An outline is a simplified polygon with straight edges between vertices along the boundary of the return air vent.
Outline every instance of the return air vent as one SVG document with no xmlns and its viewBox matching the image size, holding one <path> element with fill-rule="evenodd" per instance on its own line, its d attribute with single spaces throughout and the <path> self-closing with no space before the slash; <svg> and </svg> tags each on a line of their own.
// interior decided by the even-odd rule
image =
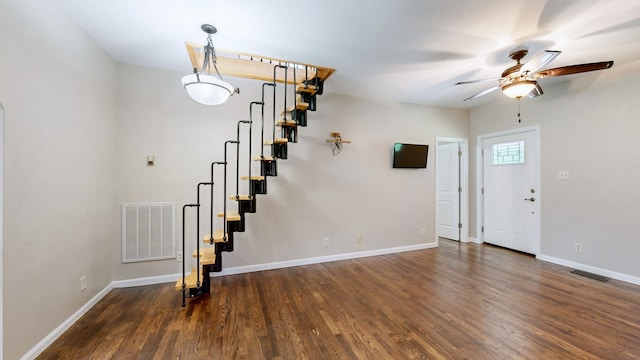
<svg viewBox="0 0 640 360">
<path fill-rule="evenodd" d="M 581 270 L 572 270 L 571 273 L 591 278 L 600 281 L 605 282 L 609 280 L 609 278 L 601 275 L 596 274 Z"/>
<path fill-rule="evenodd" d="M 175 203 L 140 203 L 136 204 L 121 204 L 122 220 L 122 263 L 158 260 L 171 259 L 175 258 Z"/>
</svg>

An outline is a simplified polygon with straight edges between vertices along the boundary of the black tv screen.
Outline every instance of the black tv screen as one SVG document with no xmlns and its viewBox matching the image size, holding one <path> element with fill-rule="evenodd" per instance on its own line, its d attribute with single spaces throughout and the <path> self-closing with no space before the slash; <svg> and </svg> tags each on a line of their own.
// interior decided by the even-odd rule
<svg viewBox="0 0 640 360">
<path fill-rule="evenodd" d="M 393 164 L 393 168 L 427 168 L 428 145 L 398 143 L 394 143 Z"/>
</svg>

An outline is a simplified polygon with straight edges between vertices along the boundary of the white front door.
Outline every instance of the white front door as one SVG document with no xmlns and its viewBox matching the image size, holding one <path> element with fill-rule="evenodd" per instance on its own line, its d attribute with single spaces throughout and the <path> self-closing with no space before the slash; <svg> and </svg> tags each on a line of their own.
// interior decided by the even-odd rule
<svg viewBox="0 0 640 360">
<path fill-rule="evenodd" d="M 484 229 L 483 238 L 485 242 L 532 254 L 539 254 L 540 214 L 539 158 L 539 133 L 537 127 L 517 130 L 511 133 L 483 137 L 483 178 L 484 194 L 483 199 Z"/>
<path fill-rule="evenodd" d="M 460 214 L 460 194 L 458 190 L 461 186 L 460 181 L 460 148 L 458 143 L 448 143 L 444 144 L 438 144 L 437 153 L 437 178 L 436 182 L 437 186 L 436 199 L 437 225 L 437 236 L 459 241 L 460 239 L 459 224 L 461 223 Z"/>
</svg>

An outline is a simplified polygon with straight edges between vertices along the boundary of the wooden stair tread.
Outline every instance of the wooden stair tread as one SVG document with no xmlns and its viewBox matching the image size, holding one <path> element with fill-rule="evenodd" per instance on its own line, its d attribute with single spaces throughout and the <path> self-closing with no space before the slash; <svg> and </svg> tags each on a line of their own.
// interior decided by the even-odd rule
<svg viewBox="0 0 640 360">
<path fill-rule="evenodd" d="M 265 179 L 265 177 L 263 176 L 250 176 L 252 177 L 246 176 L 241 176 L 240 179 L 243 180 L 257 180 L 261 181 Z"/>
<path fill-rule="evenodd" d="M 203 265 L 211 265 L 215 263 L 216 256 L 214 247 L 207 247 L 209 248 L 200 249 L 200 264 Z M 194 251 L 193 256 L 194 258 L 198 257 L 198 255 L 197 251 Z"/>
<path fill-rule="evenodd" d="M 298 93 L 303 92 L 308 93 L 312 95 L 316 93 L 317 91 L 316 86 L 314 85 L 309 85 L 299 84 L 296 89 L 297 94 Z"/>
<path fill-rule="evenodd" d="M 276 144 L 283 144 L 288 143 L 288 139 L 286 138 L 276 138 L 275 141 Z M 264 142 L 265 145 L 271 145 L 275 142 L 270 140 L 269 140 Z"/>
<path fill-rule="evenodd" d="M 278 126 L 297 126 L 297 121 L 293 119 L 281 119 L 277 121 L 276 121 L 275 125 Z"/>
<path fill-rule="evenodd" d="M 197 269 L 196 267 L 192 268 L 190 275 L 186 275 L 186 276 L 184 280 L 186 289 L 197 288 L 198 286 Z M 178 290 L 182 290 L 183 279 L 181 276 L 177 282 L 176 281 L 175 289 Z M 201 270 L 200 272 L 200 280 L 199 278 L 200 285 L 202 285 L 203 279 L 203 274 Z"/>
<path fill-rule="evenodd" d="M 241 220 L 241 216 L 238 213 L 234 212 L 227 212 L 227 213 L 226 217 L 227 221 L 239 221 Z M 224 217 L 224 212 L 218 212 L 217 215 L 217 217 Z"/>
<path fill-rule="evenodd" d="M 223 230 L 221 229 L 217 229 L 214 231 L 214 235 L 213 237 L 214 243 L 224 242 Z M 210 234 L 208 234 L 203 237 L 203 242 L 207 243 L 211 243 L 210 242 L 211 237 Z M 228 235 L 227 233 L 227 237 L 228 239 Z"/>
<path fill-rule="evenodd" d="M 275 159 L 271 156 L 255 156 L 254 159 L 254 161 L 274 161 Z"/>
<path fill-rule="evenodd" d="M 244 201 L 248 200 L 252 200 L 253 198 L 253 196 L 251 195 L 241 195 L 237 196 L 233 195 L 228 198 L 231 200 L 236 200 L 236 201 L 240 200 L 244 200 Z"/>
<path fill-rule="evenodd" d="M 281 111 L 280 114 L 280 115 L 284 115 L 285 113 L 289 114 L 293 112 L 295 110 L 307 110 L 309 106 L 309 103 L 298 101 L 295 107 L 290 107 Z"/>
</svg>

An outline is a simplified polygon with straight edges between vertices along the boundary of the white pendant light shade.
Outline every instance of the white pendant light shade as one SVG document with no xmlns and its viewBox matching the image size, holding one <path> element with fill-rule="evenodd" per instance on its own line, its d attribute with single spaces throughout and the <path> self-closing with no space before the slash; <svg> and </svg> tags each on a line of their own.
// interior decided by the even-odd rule
<svg viewBox="0 0 640 360">
<path fill-rule="evenodd" d="M 528 95 L 536 86 L 536 81 L 524 80 L 520 81 L 514 82 L 504 86 L 501 89 L 506 96 L 513 98 L 520 98 Z"/>
<path fill-rule="evenodd" d="M 228 83 L 212 75 L 206 74 L 194 74 L 196 73 L 187 75 L 182 78 L 183 85 L 190 97 L 197 102 L 206 105 L 218 105 L 224 103 L 236 90 Z"/>
</svg>

